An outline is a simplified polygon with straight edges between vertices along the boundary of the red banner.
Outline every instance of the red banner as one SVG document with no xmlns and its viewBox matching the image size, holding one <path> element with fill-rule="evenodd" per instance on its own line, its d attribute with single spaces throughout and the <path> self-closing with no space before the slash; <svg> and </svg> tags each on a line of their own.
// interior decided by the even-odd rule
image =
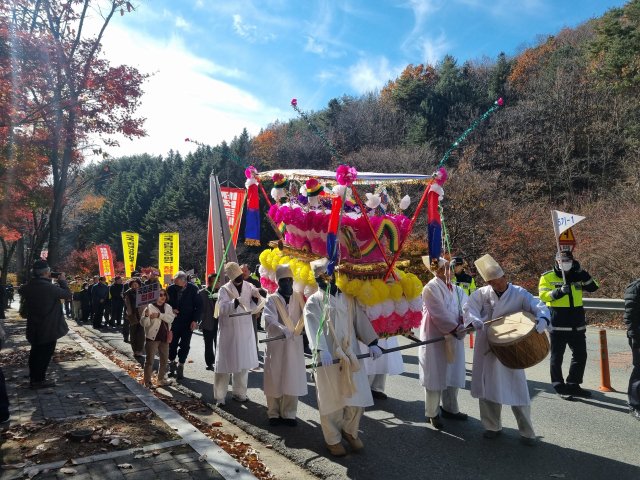
<svg viewBox="0 0 640 480">
<path fill-rule="evenodd" d="M 109 283 L 114 276 L 113 257 L 110 247 L 107 245 L 97 245 L 96 248 L 98 259 L 99 268 L 99 272 L 100 276 L 104 276 Z"/>
<path fill-rule="evenodd" d="M 236 246 L 239 233 L 239 228 L 241 220 L 243 207 L 244 208 L 245 190 L 239 188 L 221 187 L 221 191 L 225 212 L 227 216 L 229 227 L 233 237 L 233 245 Z"/>
</svg>

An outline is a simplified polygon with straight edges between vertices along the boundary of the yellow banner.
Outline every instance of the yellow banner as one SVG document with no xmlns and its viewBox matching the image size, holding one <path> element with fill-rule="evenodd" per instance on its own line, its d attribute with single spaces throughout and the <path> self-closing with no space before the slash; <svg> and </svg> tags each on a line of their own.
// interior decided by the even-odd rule
<svg viewBox="0 0 640 480">
<path fill-rule="evenodd" d="M 127 278 L 131 278 L 133 270 L 135 272 L 138 249 L 139 234 L 131 232 L 121 232 L 123 252 L 125 268 L 125 274 Z"/>
<path fill-rule="evenodd" d="M 173 275 L 179 271 L 179 235 L 176 231 L 171 233 L 160 233 L 159 238 L 159 265 L 160 277 L 163 284 L 166 285 L 170 283 Z"/>
</svg>

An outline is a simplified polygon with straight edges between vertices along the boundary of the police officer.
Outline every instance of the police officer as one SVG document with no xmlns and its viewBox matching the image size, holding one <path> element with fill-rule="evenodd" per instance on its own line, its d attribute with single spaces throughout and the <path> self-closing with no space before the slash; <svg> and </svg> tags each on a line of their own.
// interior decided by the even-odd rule
<svg viewBox="0 0 640 480">
<path fill-rule="evenodd" d="M 553 270 L 543 273 L 539 282 L 539 297 L 549 307 L 551 314 L 551 326 L 550 330 L 551 348 L 550 373 L 553 386 L 557 393 L 564 398 L 577 397 L 591 398 L 591 392 L 581 388 L 587 358 L 586 339 L 586 325 L 582 291 L 593 292 L 599 288 L 599 284 L 586 272 L 574 258 L 570 251 L 565 251 L 556 255 L 556 260 Z M 562 371 L 563 357 L 567 344 L 572 352 L 572 357 L 569 372 L 565 382 Z M 563 271 L 566 282 L 563 279 Z"/>
<path fill-rule="evenodd" d="M 465 267 L 465 262 L 462 257 L 458 256 L 452 258 L 451 263 L 455 274 L 453 278 L 451 278 L 451 282 L 456 285 L 463 289 L 468 296 L 470 295 L 477 289 L 474 278 L 472 276 L 465 272 L 464 265 Z"/>
</svg>

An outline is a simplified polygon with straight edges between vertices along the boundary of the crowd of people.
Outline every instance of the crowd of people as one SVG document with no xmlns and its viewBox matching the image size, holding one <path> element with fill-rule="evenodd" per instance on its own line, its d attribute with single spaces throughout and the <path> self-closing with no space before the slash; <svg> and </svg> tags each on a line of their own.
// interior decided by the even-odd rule
<svg viewBox="0 0 640 480">
<path fill-rule="evenodd" d="M 224 266 L 224 275 L 208 275 L 205 287 L 198 288 L 192 278 L 180 270 L 164 289 L 155 271 L 125 281 L 116 276 L 109 286 L 104 277 L 95 276 L 92 283 L 76 277 L 69 285 L 63 273 L 52 274 L 47 263 L 39 259 L 33 266 L 33 278 L 19 289 L 22 316 L 27 319 L 27 339 L 31 345 L 29 364 L 31 388 L 56 386 L 45 375 L 57 341 L 69 331 L 64 316 L 73 317 L 79 324 L 91 322 L 91 327 L 121 329 L 124 341 L 130 343 L 133 355 L 144 362 L 144 382 L 147 387 L 163 386 L 183 378 L 194 330 L 201 329 L 204 343 L 204 358 L 207 370 L 213 371 L 213 396 L 217 406 L 224 408 L 231 382 L 231 399 L 246 403 L 249 372 L 259 369 L 258 332 L 262 318 L 266 334 L 263 379 L 269 425 L 297 426 L 297 399 L 308 394 L 305 356 L 312 354 L 316 367 L 313 372 L 322 432 L 329 452 L 338 457 L 346 454 L 345 442 L 353 452 L 364 448 L 358 427 L 365 408 L 373 404 L 373 398 L 384 398 L 385 376 L 403 372 L 401 353 L 385 351 L 398 343 L 378 337 L 360 302 L 338 289 L 334 276 L 327 273 L 328 259 L 319 259 L 309 264 L 319 289 L 307 298 L 293 288 L 293 273 L 287 264 L 276 268 L 277 292 L 267 295 L 246 265 L 229 262 Z M 487 322 L 498 317 L 526 311 L 531 316 L 539 333 L 549 331 L 551 356 L 550 381 L 561 398 L 588 397 L 591 393 L 581 387 L 586 363 L 586 323 L 581 292 L 597 290 L 598 284 L 567 251 L 557 254 L 553 269 L 541 275 L 538 298 L 508 280 L 499 264 L 487 254 L 474 263 L 486 286 L 477 287 L 462 258 L 439 259 L 437 264 L 424 257 L 425 265 L 434 276 L 422 289 L 423 315 L 419 341 L 444 340 L 422 345 L 419 350 L 420 381 L 425 390 L 425 418 L 433 428 L 444 429 L 447 421 L 465 421 L 469 417 L 458 408 L 458 390 L 465 387 L 465 358 L 463 338 L 470 329 L 476 332 L 470 395 L 478 400 L 485 439 L 493 439 L 502 433 L 501 406 L 510 406 L 516 419 L 522 444 L 536 445 L 525 370 L 506 367 L 488 346 Z M 628 390 L 631 415 L 640 421 L 640 279 L 630 285 L 625 294 L 625 321 L 633 354 L 633 367 Z M 568 377 L 562 376 L 563 357 L 567 344 L 573 353 Z M 151 301 L 141 302 L 140 288 L 150 286 L 144 291 L 155 292 Z M 0 373 L 0 420 L 5 417 L 2 403 L 4 380 Z M 157 378 L 153 380 L 155 356 L 160 357 Z"/>
</svg>

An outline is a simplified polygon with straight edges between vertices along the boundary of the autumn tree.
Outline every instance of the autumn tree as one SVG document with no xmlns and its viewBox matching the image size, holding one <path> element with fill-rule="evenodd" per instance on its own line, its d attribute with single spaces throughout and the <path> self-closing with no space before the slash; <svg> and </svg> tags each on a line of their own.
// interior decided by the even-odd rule
<svg viewBox="0 0 640 480">
<path fill-rule="evenodd" d="M 129 138 L 144 135 L 143 120 L 134 116 L 142 92 L 141 87 L 145 77 L 134 68 L 126 66 L 112 66 L 102 55 L 101 44 L 105 31 L 115 15 L 123 15 L 134 7 L 126 0 L 14 0 L 0 5 L 0 56 L 10 56 L 11 61 L 0 61 L 2 119 L 4 126 L 11 130 L 21 126 L 44 138 L 52 185 L 52 202 L 48 222 L 48 240 L 49 260 L 54 266 L 60 259 L 60 243 L 63 230 L 63 219 L 70 169 L 83 160 L 82 150 L 90 146 L 93 138 L 99 137 L 108 145 L 114 145 L 113 134 L 121 134 Z M 97 12 L 101 18 L 97 31 L 91 31 L 88 25 L 89 16 Z M 12 133 L 6 137 L 11 141 Z"/>
</svg>

